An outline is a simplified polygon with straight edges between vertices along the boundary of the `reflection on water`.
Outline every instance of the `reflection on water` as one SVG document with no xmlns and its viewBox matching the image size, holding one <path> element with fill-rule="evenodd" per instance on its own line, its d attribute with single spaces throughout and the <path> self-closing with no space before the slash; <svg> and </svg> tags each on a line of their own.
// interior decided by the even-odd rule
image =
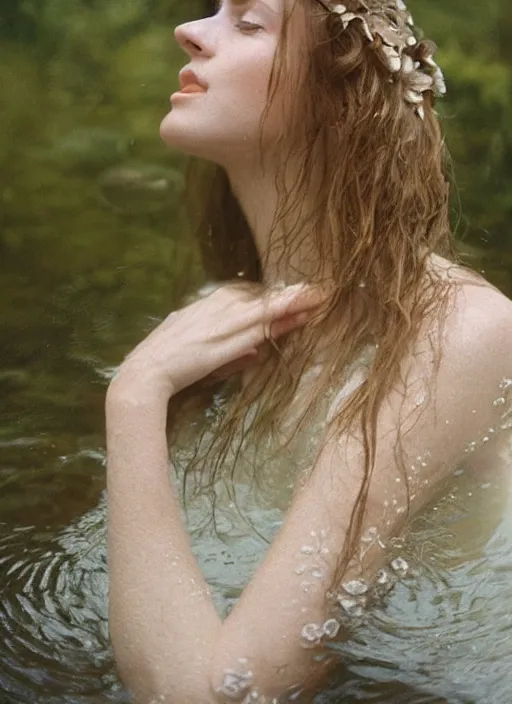
<svg viewBox="0 0 512 704">
<path fill-rule="evenodd" d="M 506 472 L 479 470 L 455 473 L 448 494 L 415 520 L 406 534 L 393 544 L 391 555 L 403 557 L 410 566 L 406 576 L 399 580 L 383 601 L 370 608 L 348 642 L 331 645 L 344 653 L 346 666 L 314 700 L 319 704 L 339 702 L 377 701 L 381 704 L 437 702 L 504 702 L 512 700 L 512 501 Z M 69 704 L 130 701 L 116 678 L 108 640 L 105 507 L 104 495 L 95 508 L 59 531 L 0 524 L 0 686 L 10 703 Z M 194 532 L 194 551 L 211 586 L 220 612 L 227 614 L 263 556 L 283 518 L 281 510 L 258 507 L 246 484 L 238 484 L 236 498 L 242 517 L 230 501 L 220 508 L 216 530 Z M 189 507 L 189 529 L 203 525 L 204 507 L 199 499 Z M 91 454 L 100 467 L 104 462 L 99 450 Z"/>
</svg>

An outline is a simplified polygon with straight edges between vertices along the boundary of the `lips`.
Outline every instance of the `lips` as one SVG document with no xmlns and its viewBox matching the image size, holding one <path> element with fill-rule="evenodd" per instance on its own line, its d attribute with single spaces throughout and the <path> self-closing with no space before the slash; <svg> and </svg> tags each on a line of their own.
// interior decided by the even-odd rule
<svg viewBox="0 0 512 704">
<path fill-rule="evenodd" d="M 185 93 L 205 93 L 209 86 L 203 81 L 190 69 L 184 69 L 179 73 L 180 92 Z"/>
<path fill-rule="evenodd" d="M 204 93 L 206 92 L 205 88 L 197 84 L 190 83 L 180 89 L 181 94 L 182 93 Z"/>
</svg>

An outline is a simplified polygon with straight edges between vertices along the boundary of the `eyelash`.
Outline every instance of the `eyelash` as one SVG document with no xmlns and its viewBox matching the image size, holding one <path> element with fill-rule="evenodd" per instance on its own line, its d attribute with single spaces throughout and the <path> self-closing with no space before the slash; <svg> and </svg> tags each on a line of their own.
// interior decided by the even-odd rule
<svg viewBox="0 0 512 704">
<path fill-rule="evenodd" d="M 253 33 L 257 32 L 259 30 L 263 29 L 262 27 L 256 24 L 250 22 L 244 21 L 240 21 L 234 26 L 242 32 Z"/>
</svg>

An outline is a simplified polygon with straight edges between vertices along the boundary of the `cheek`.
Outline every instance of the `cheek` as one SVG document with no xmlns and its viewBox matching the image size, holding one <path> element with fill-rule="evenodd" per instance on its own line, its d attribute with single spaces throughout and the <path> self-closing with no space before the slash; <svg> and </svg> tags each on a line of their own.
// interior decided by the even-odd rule
<svg viewBox="0 0 512 704">
<path fill-rule="evenodd" d="M 233 100 L 237 102 L 238 107 L 245 107 L 259 110 L 261 115 L 266 105 L 268 98 L 268 84 L 270 76 L 272 64 L 269 60 L 258 55 L 244 66 L 240 66 L 232 75 L 232 81 L 231 81 Z"/>
</svg>

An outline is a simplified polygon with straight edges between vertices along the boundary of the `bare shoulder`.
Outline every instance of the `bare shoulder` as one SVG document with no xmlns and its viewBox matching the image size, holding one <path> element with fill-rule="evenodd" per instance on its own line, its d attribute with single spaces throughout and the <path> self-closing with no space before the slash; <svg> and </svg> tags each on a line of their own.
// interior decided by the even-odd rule
<svg viewBox="0 0 512 704">
<path fill-rule="evenodd" d="M 445 324 L 446 340 L 452 349 L 468 354 L 479 349 L 485 351 L 487 358 L 492 359 L 496 354 L 505 353 L 508 361 L 512 346 L 512 301 L 491 284 L 474 272 L 437 257 L 435 261 L 435 268 L 446 281 L 454 284 L 452 302 L 446 317 Z"/>
</svg>

